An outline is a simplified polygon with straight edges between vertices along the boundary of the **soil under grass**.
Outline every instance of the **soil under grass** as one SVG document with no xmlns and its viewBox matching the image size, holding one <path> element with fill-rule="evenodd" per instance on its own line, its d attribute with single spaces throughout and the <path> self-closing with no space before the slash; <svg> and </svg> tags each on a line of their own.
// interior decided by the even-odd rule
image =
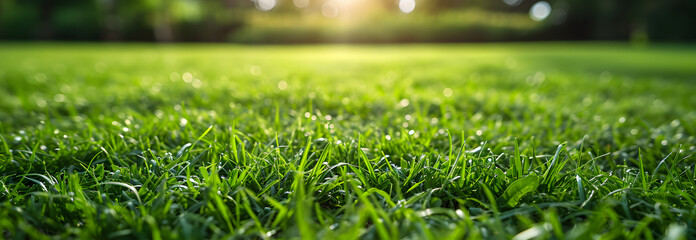
<svg viewBox="0 0 696 240">
<path fill-rule="evenodd" d="M 323 239 L 481 238 L 632 239 L 696 239 L 696 158 L 696 48 L 692 46 L 660 46 L 638 47 L 615 43 L 565 43 L 367 46 L 106 45 L 96 44 L 2 44 L 0 53 L 0 238 L 17 239 L 79 238 L 86 239 L 318 238 Z"/>
</svg>

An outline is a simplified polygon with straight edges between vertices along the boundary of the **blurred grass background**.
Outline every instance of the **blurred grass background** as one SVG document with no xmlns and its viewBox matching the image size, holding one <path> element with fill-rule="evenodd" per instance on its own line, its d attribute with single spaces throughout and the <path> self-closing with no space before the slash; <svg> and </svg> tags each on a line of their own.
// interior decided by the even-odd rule
<svg viewBox="0 0 696 240">
<path fill-rule="evenodd" d="M 696 39 L 696 33 L 691 26 L 696 25 L 696 2 L 687 0 L 636 0 L 632 1 L 610 0 L 474 0 L 468 1 L 448 0 L 210 0 L 31 0 L 5 0 L 0 3 L 0 40 L 157 41 L 265 43 L 322 43 L 331 42 L 354 43 L 433 42 L 560 40 L 612 40 L 631 41 L 642 44 L 652 41 L 692 41 Z"/>
</svg>

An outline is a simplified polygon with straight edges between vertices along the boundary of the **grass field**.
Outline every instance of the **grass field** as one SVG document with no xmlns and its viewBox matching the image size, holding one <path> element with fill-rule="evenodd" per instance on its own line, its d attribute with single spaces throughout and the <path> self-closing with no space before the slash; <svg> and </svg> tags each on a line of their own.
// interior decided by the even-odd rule
<svg viewBox="0 0 696 240">
<path fill-rule="evenodd" d="M 453 239 L 548 239 L 696 239 L 696 157 L 696 46 L 653 46 L 640 48 L 616 43 L 556 43 L 371 46 L 98 45 L 94 44 L 32 44 L 2 43 L 0 53 L 0 238 L 17 239 L 79 238 L 84 239 L 179 239 L 224 238 L 415 239 L 430 238 Z"/>
</svg>

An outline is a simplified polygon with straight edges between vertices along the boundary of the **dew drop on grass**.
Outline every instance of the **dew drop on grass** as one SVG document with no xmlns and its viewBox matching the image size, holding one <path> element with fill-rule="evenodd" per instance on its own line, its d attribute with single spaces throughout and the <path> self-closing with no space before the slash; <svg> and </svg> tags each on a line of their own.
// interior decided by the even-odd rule
<svg viewBox="0 0 696 240">
<path fill-rule="evenodd" d="M 455 212 L 456 215 L 461 218 L 464 218 L 465 216 L 463 211 L 459 209 L 458 208 Z"/>
<path fill-rule="evenodd" d="M 482 130 L 477 130 L 476 133 L 477 136 L 481 136 L 483 132 Z"/>
<path fill-rule="evenodd" d="M 662 140 L 661 143 L 664 147 L 665 146 L 668 144 L 668 141 L 666 140 Z"/>
<path fill-rule="evenodd" d="M 481 149 L 481 146 L 479 146 L 471 150 L 465 151 L 468 153 L 476 153 L 480 151 L 481 151 L 482 147 Z"/>
<path fill-rule="evenodd" d="M 265 235 L 270 238 L 271 237 L 276 234 L 277 230 L 270 230 L 272 231 L 268 231 Z"/>
<path fill-rule="evenodd" d="M 335 224 L 331 224 L 331 226 L 329 227 L 332 231 L 333 230 L 339 227 L 340 225 L 337 223 L 333 223 Z"/>
<path fill-rule="evenodd" d="M 188 123 L 188 120 L 184 118 L 180 118 L 179 120 L 179 124 L 182 128 L 183 127 Z"/>
<path fill-rule="evenodd" d="M 406 114 L 408 115 L 405 115 L 405 119 L 410 121 L 412 118 L 410 114 Z"/>
<path fill-rule="evenodd" d="M 411 130 L 407 133 L 410 135 L 414 135 L 415 131 L 413 130 Z"/>
<path fill-rule="evenodd" d="M 23 139 L 19 136 L 15 136 L 17 137 L 14 137 L 14 140 L 18 142 L 22 140 Z"/>
<path fill-rule="evenodd" d="M 389 141 L 391 140 L 391 136 L 389 135 L 385 135 L 385 139 Z"/>
<path fill-rule="evenodd" d="M 619 120 L 620 123 L 625 123 L 626 119 L 625 117 L 620 117 Z"/>
</svg>

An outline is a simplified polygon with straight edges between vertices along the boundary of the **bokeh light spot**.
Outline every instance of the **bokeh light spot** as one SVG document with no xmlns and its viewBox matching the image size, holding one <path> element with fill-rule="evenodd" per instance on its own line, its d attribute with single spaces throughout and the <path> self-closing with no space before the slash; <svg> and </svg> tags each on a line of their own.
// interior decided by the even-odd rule
<svg viewBox="0 0 696 240">
<path fill-rule="evenodd" d="M 414 10 L 416 5 L 415 0 L 400 0 L 399 3 L 399 8 L 403 13 L 407 13 L 407 14 L 413 11 Z"/>
<path fill-rule="evenodd" d="M 56 94 L 54 97 L 54 101 L 56 102 L 60 102 L 58 103 L 65 101 L 66 98 L 65 95 L 61 94 Z"/>
<path fill-rule="evenodd" d="M 529 14 L 531 19 L 535 21 L 541 21 L 547 18 L 550 14 L 552 10 L 550 4 L 545 1 L 541 1 L 536 3 L 530 8 L 530 10 Z"/>
<path fill-rule="evenodd" d="M 338 5 L 334 2 L 332 1 L 328 1 L 322 5 L 322 10 L 321 8 L 322 15 L 329 18 L 333 18 L 338 16 Z"/>
<path fill-rule="evenodd" d="M 304 8 L 308 6 L 309 6 L 309 0 L 293 0 L 293 4 L 298 8 Z"/>
<path fill-rule="evenodd" d="M 510 6 L 515 6 L 519 5 L 522 1 L 523 0 L 503 0 L 503 2 Z"/>
<path fill-rule="evenodd" d="M 36 99 L 36 104 L 39 108 L 43 108 L 47 106 L 47 102 L 44 99 L 40 98 L 38 99 Z"/>
<path fill-rule="evenodd" d="M 256 65 L 252 65 L 250 68 L 250 71 L 251 75 L 257 76 L 261 75 L 262 71 L 261 67 Z"/>
<path fill-rule="evenodd" d="M 193 75 L 191 73 L 187 72 L 183 74 L 182 79 L 187 83 L 191 83 L 193 80 Z"/>
<path fill-rule="evenodd" d="M 399 103 L 400 106 L 403 107 L 407 107 L 410 103 L 411 102 L 407 99 L 402 99 Z"/>
<path fill-rule="evenodd" d="M 453 95 L 453 90 L 450 88 L 446 88 L 443 90 L 443 94 L 445 97 L 449 97 Z"/>
<path fill-rule="evenodd" d="M 268 11 L 272 9 L 276 6 L 277 2 L 277 0 L 257 0 L 256 5 L 257 9 L 261 10 L 262 11 Z"/>
</svg>

